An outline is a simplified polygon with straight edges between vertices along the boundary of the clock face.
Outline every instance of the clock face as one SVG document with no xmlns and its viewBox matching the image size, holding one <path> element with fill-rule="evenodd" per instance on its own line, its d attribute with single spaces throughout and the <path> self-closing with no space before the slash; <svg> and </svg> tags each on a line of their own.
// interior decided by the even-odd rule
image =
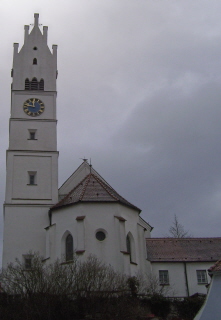
<svg viewBox="0 0 221 320">
<path fill-rule="evenodd" d="M 33 117 L 41 115 L 44 111 L 45 107 L 43 102 L 40 99 L 36 98 L 31 98 L 27 100 L 26 100 L 23 105 L 23 109 L 26 114 Z"/>
</svg>

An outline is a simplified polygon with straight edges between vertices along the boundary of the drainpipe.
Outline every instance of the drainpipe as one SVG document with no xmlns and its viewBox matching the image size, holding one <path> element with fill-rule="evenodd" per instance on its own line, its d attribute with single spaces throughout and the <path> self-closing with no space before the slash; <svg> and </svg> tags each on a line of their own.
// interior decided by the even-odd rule
<svg viewBox="0 0 221 320">
<path fill-rule="evenodd" d="M 184 262 L 184 269 L 185 281 L 186 287 L 187 295 L 189 298 L 189 289 L 188 280 L 187 273 L 186 262 Z"/>
</svg>

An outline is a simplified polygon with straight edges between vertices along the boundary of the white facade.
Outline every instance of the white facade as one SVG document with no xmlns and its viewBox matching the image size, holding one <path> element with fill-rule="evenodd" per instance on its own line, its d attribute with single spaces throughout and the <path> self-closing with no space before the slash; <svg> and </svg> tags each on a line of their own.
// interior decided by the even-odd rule
<svg viewBox="0 0 221 320">
<path fill-rule="evenodd" d="M 6 164 L 7 168 L 6 185 L 6 191 L 4 207 L 4 232 L 3 255 L 3 268 L 17 257 L 21 259 L 23 255 L 31 250 L 36 251 L 45 256 L 45 233 L 44 229 L 48 224 L 48 211 L 50 207 L 58 201 L 58 154 L 57 150 L 56 115 L 56 93 L 57 57 L 57 46 L 53 46 L 53 52 L 50 51 L 47 45 L 47 27 L 44 27 L 42 35 L 38 25 L 38 14 L 35 14 L 35 24 L 29 35 L 29 27 L 25 25 L 25 33 L 24 44 L 20 51 L 18 51 L 18 43 L 14 44 L 14 52 L 12 74 L 11 111 L 9 130 L 9 148 L 7 151 Z M 32 99 L 32 106 L 29 102 L 29 110 L 25 113 L 24 104 L 28 99 Z M 36 114 L 43 102 L 44 106 L 44 111 L 37 116 Z"/>
<path fill-rule="evenodd" d="M 4 208 L 4 226 L 3 267 L 17 258 L 25 260 L 25 256 L 31 251 L 38 252 L 48 264 L 58 258 L 65 262 L 71 260 L 67 256 L 66 240 L 71 238 L 73 249 L 82 259 L 86 259 L 92 253 L 106 263 L 110 264 L 117 270 L 130 274 L 134 274 L 139 271 L 145 272 L 150 265 L 146 259 L 145 238 L 150 236 L 151 227 L 140 216 L 140 210 L 128 202 L 115 192 L 101 176 L 85 161 L 82 164 L 58 190 L 58 169 L 56 102 L 57 52 L 57 46 L 53 45 L 51 52 L 47 45 L 47 27 L 43 27 L 43 35 L 39 29 L 38 14 L 35 14 L 35 20 L 33 28 L 29 34 L 29 26 L 25 26 L 25 33 L 24 44 L 19 52 L 17 43 L 14 44 L 14 52 L 12 74 L 11 111 L 9 130 L 9 148 L 7 152 L 7 166 L 6 189 Z M 71 205 L 59 205 L 58 201 L 64 199 L 90 173 L 94 175 L 101 197 L 95 194 L 96 200 L 90 198 L 85 201 L 78 199 Z M 96 234 L 99 230 L 106 237 L 101 241 L 96 238 Z M 102 200 L 105 194 L 106 200 Z"/>
<path fill-rule="evenodd" d="M 171 297 L 173 296 L 180 297 L 184 297 L 191 296 L 197 293 L 200 294 L 207 294 L 207 285 L 210 281 L 210 278 L 208 274 L 208 270 L 211 265 L 211 262 L 180 262 L 177 261 L 173 262 L 157 262 L 151 263 L 151 271 L 153 275 L 157 278 L 159 278 L 159 273 L 161 270 L 168 271 L 169 283 L 165 285 L 165 289 L 166 295 Z M 199 283 L 197 276 L 197 271 L 205 271 L 206 277 L 207 282 L 203 283 Z"/>
</svg>

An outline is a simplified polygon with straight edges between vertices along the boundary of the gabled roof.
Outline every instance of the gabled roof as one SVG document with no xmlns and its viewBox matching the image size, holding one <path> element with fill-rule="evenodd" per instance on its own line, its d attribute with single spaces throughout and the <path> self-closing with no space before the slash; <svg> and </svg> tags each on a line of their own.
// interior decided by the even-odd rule
<svg viewBox="0 0 221 320">
<path fill-rule="evenodd" d="M 136 210 L 141 211 L 140 209 L 133 205 L 121 196 L 107 183 L 102 179 L 93 173 L 89 173 L 82 181 L 78 183 L 76 187 L 75 187 L 59 202 L 50 209 L 53 210 L 69 205 L 73 205 L 80 202 L 117 202 L 132 208 Z"/>
<path fill-rule="evenodd" d="M 221 238 L 153 238 L 151 239 L 146 239 L 147 259 L 152 262 L 177 262 L 184 261 L 193 262 L 202 261 L 206 262 L 213 261 L 217 261 L 221 256 Z"/>
</svg>

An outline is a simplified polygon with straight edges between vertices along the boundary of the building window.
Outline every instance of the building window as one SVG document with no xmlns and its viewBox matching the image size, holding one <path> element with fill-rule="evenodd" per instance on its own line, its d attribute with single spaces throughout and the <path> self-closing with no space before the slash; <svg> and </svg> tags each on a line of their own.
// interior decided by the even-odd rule
<svg viewBox="0 0 221 320">
<path fill-rule="evenodd" d="M 69 261 L 73 260 L 73 252 L 74 254 L 73 247 L 73 238 L 71 234 L 68 234 L 66 238 L 65 245 L 65 253 L 66 261 Z"/>
<path fill-rule="evenodd" d="M 32 265 L 33 255 L 29 254 L 27 255 L 23 255 L 24 264 L 24 268 L 28 270 L 32 268 Z"/>
<path fill-rule="evenodd" d="M 207 284 L 207 275 L 206 270 L 196 270 L 197 276 L 197 280 L 198 284 Z"/>
<path fill-rule="evenodd" d="M 159 270 L 159 281 L 161 285 L 169 285 L 169 274 L 168 270 Z"/>
<path fill-rule="evenodd" d="M 33 65 L 37 65 L 37 59 L 35 57 L 33 60 Z"/>
<path fill-rule="evenodd" d="M 96 239 L 100 241 L 101 241 L 105 240 L 106 236 L 104 232 L 103 231 L 99 231 L 97 232 L 96 233 Z"/>
<path fill-rule="evenodd" d="M 126 239 L 126 243 L 127 251 L 130 255 L 130 262 L 132 260 L 131 257 L 131 243 L 129 235 L 127 235 Z"/>
<path fill-rule="evenodd" d="M 33 130 L 29 130 L 29 139 L 27 140 L 37 140 L 36 137 L 36 131 L 38 130 L 33 129 L 35 130 L 31 129 Z"/>
<path fill-rule="evenodd" d="M 30 140 L 35 140 L 35 132 L 30 132 Z"/>
<path fill-rule="evenodd" d="M 28 184 L 31 185 L 36 185 L 36 172 L 28 172 L 29 181 Z"/>
<path fill-rule="evenodd" d="M 37 50 L 37 47 L 34 47 L 33 50 Z"/>
</svg>

